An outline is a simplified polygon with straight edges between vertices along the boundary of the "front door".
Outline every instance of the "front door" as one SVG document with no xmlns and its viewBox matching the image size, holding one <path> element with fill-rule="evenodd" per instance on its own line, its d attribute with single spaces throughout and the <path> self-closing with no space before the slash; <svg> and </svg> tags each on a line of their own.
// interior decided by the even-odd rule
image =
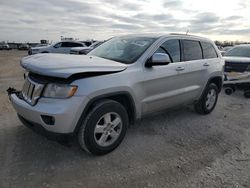
<svg viewBox="0 0 250 188">
<path fill-rule="evenodd" d="M 142 101 L 142 113 L 145 114 L 160 110 L 166 108 L 182 103 L 186 100 L 185 99 L 183 95 L 183 82 L 185 82 L 181 75 L 185 69 L 185 65 L 181 62 L 180 41 L 176 39 L 171 39 L 162 43 L 155 53 L 167 53 L 170 57 L 172 63 L 162 66 L 155 66 L 150 68 L 144 67 L 144 74 L 145 76 L 143 85 L 142 83 L 143 91 L 144 95 Z"/>
</svg>

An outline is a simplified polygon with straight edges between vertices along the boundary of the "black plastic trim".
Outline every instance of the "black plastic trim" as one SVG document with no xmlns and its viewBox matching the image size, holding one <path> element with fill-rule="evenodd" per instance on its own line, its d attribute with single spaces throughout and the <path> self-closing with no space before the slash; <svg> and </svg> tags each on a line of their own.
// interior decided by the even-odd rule
<svg viewBox="0 0 250 188">
<path fill-rule="evenodd" d="M 17 114 L 19 119 L 23 124 L 24 125 L 32 130 L 38 134 L 43 136 L 51 140 L 61 141 L 59 140 L 62 139 L 66 137 L 70 137 L 73 136 L 73 133 L 56 133 L 48 131 L 42 126 L 41 125 L 30 121 L 26 119 L 19 114 Z"/>
<path fill-rule="evenodd" d="M 79 119 L 75 128 L 74 132 L 77 133 L 81 125 L 81 124 L 84 120 L 84 119 L 87 115 L 88 111 L 89 111 L 91 106 L 96 102 L 102 99 L 108 99 L 112 97 L 115 97 L 121 95 L 125 95 L 129 98 L 132 103 L 132 123 L 134 123 L 136 119 L 136 110 L 135 103 L 132 96 L 131 96 L 129 92 L 125 91 L 121 91 L 119 92 L 109 93 L 98 96 L 91 99 L 85 107 L 80 118 Z"/>
<path fill-rule="evenodd" d="M 99 76 L 104 75 L 116 73 L 123 71 L 122 69 L 121 71 L 117 71 L 101 72 L 96 72 L 78 73 L 74 74 L 67 78 L 62 78 L 58 77 L 48 76 L 38 74 L 31 72 L 29 73 L 29 77 L 36 82 L 39 83 L 45 84 L 50 83 L 54 83 L 69 84 L 76 80 L 84 78 Z"/>
</svg>

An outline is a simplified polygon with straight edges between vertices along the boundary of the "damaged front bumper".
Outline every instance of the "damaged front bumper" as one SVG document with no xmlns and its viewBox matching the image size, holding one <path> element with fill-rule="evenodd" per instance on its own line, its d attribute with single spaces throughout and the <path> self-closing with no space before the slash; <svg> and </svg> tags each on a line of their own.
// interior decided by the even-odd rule
<svg viewBox="0 0 250 188">
<path fill-rule="evenodd" d="M 9 87 L 7 90 L 6 90 L 9 97 L 10 99 L 11 94 L 15 94 L 16 95 L 20 98 L 23 98 L 21 92 L 22 91 L 19 91 L 14 88 Z"/>
<path fill-rule="evenodd" d="M 84 108 L 88 101 L 87 97 L 81 96 L 74 96 L 70 98 L 64 99 L 44 98 L 40 98 L 36 105 L 33 106 L 27 103 L 22 96 L 22 93 L 13 88 L 9 88 L 7 91 L 11 102 L 18 115 L 24 119 L 28 121 L 41 126 L 47 131 L 55 133 L 62 133 L 64 134 L 73 133 Z"/>
</svg>

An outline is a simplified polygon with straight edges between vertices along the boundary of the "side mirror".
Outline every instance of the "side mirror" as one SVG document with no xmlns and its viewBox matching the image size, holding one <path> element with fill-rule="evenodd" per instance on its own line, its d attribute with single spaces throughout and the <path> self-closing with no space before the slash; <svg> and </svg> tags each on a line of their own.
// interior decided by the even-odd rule
<svg viewBox="0 0 250 188">
<path fill-rule="evenodd" d="M 169 55 L 164 53 L 154 53 L 152 57 L 148 59 L 145 65 L 146 67 L 159 66 L 168 65 L 171 61 Z"/>
</svg>

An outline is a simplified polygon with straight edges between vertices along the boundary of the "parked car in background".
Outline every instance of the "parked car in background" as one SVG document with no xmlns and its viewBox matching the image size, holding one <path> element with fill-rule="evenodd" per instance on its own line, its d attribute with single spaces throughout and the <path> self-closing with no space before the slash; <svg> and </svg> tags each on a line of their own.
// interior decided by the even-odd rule
<svg viewBox="0 0 250 188">
<path fill-rule="evenodd" d="M 23 44 L 19 45 L 18 49 L 21 50 L 29 50 L 29 48 L 30 48 L 28 44 Z"/>
<path fill-rule="evenodd" d="M 40 47 L 49 46 L 51 44 L 38 44 L 34 47 Z"/>
<path fill-rule="evenodd" d="M 0 44 L 0 50 L 11 50 L 11 49 L 8 44 Z"/>
<path fill-rule="evenodd" d="M 223 57 L 224 55 L 225 57 L 225 53 L 234 47 L 230 46 L 226 46 L 228 47 L 224 47 L 220 49 L 220 51 Z"/>
<path fill-rule="evenodd" d="M 226 52 L 227 51 L 221 50 L 220 51 L 221 55 L 224 56 Z"/>
<path fill-rule="evenodd" d="M 60 53 L 69 54 L 72 47 L 85 47 L 85 44 L 82 43 L 77 41 L 60 41 L 62 42 L 58 42 L 51 45 L 46 46 L 34 47 L 30 48 L 28 54 L 31 55 L 39 53 Z"/>
<path fill-rule="evenodd" d="M 88 46 L 87 47 L 91 45 L 95 42 L 97 41 L 91 40 L 86 40 L 84 41 L 79 41 L 84 44 L 86 45 L 84 46 Z"/>
<path fill-rule="evenodd" d="M 8 92 L 12 103 L 21 121 L 29 127 L 36 128 L 52 133 L 72 134 L 77 136 L 79 144 L 84 150 L 97 155 L 102 155 L 112 151 L 122 142 L 129 124 L 144 116 L 164 109 L 186 104 L 193 104 L 197 112 L 203 114 L 210 114 L 216 106 L 218 95 L 222 86 L 224 61 L 214 43 L 210 40 L 194 36 L 173 34 L 165 35 L 151 34 L 149 35 L 127 35 L 110 39 L 84 56 L 77 56 L 62 54 L 41 54 L 25 57 L 21 61 L 21 66 L 29 72 L 24 84 L 22 91 L 17 91 L 12 88 Z"/>
<path fill-rule="evenodd" d="M 242 45 L 238 45 L 234 47 L 225 53 L 225 72 L 241 72 L 250 71 L 250 44 L 246 44 Z"/>
<path fill-rule="evenodd" d="M 223 51 L 227 52 L 228 51 L 234 47 L 232 46 L 227 46 L 223 48 Z"/>
<path fill-rule="evenodd" d="M 104 41 L 97 41 L 95 42 L 91 45 L 87 47 L 77 47 L 71 48 L 70 53 L 71 54 L 85 55 L 95 48 L 102 44 Z"/>
</svg>

